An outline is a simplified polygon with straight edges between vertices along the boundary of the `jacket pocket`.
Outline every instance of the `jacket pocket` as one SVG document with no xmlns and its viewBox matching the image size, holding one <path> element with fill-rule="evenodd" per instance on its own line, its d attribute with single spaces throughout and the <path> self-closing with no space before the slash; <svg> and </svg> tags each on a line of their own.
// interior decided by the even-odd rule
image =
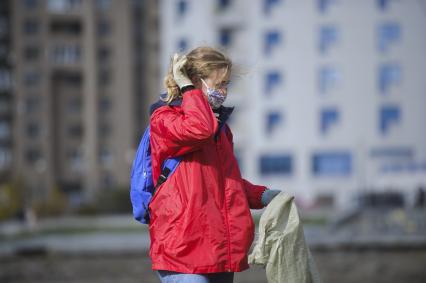
<svg viewBox="0 0 426 283">
<path fill-rule="evenodd" d="M 149 205 L 149 209 L 152 220 L 158 219 L 161 225 L 172 225 L 181 215 L 184 209 L 179 191 L 173 184 L 176 184 L 172 180 L 168 180 L 160 185 L 160 186 L 155 193 Z"/>
</svg>

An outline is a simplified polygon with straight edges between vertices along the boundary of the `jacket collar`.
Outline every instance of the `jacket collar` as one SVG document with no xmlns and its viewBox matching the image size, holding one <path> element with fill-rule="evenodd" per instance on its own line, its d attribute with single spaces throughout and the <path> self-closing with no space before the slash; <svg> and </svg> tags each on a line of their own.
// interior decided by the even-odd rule
<svg viewBox="0 0 426 283">
<path fill-rule="evenodd" d="M 219 123 L 219 128 L 221 128 L 227 121 L 234 110 L 234 107 L 227 107 L 222 105 L 217 109 L 213 109 L 213 111 Z M 150 106 L 150 116 L 156 110 L 161 107 L 166 105 L 171 106 L 181 106 L 182 102 L 182 98 L 179 98 L 174 100 L 169 103 L 167 103 L 161 99 L 161 98 L 165 98 L 166 94 L 166 93 L 160 94 L 160 99 L 156 102 Z"/>
<path fill-rule="evenodd" d="M 180 106 L 182 103 L 182 98 L 179 98 L 174 100 L 169 103 L 167 103 L 161 99 L 166 97 L 166 93 L 164 93 L 160 95 L 160 99 L 156 102 L 150 106 L 150 115 L 152 115 L 154 111 L 163 106 L 167 106 L 165 105 L 172 106 Z"/>
<path fill-rule="evenodd" d="M 217 109 L 213 109 L 213 113 L 214 112 L 216 117 L 218 120 L 219 124 L 219 128 L 221 128 L 228 120 L 234 110 L 234 107 L 227 107 L 222 105 Z"/>
</svg>

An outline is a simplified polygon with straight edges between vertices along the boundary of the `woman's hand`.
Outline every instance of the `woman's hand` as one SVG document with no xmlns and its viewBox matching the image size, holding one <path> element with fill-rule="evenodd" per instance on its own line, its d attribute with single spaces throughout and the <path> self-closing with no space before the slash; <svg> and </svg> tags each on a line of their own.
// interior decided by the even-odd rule
<svg viewBox="0 0 426 283">
<path fill-rule="evenodd" d="M 261 200 L 261 201 L 264 206 L 266 206 L 271 202 L 273 198 L 281 192 L 281 190 L 273 190 L 267 189 L 267 191 L 266 189 L 262 195 Z"/>
<path fill-rule="evenodd" d="M 176 53 L 173 58 L 173 76 L 176 83 L 179 87 L 181 89 L 186 86 L 193 85 L 192 81 L 189 79 L 187 75 L 184 67 L 187 61 L 187 57 L 184 55 L 185 56 L 180 56 Z"/>
</svg>

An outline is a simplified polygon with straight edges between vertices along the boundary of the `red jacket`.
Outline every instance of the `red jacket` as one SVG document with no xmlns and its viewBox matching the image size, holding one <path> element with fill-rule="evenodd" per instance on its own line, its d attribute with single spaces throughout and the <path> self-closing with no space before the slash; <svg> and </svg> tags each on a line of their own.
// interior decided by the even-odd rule
<svg viewBox="0 0 426 283">
<path fill-rule="evenodd" d="M 150 141 L 154 181 L 158 179 L 162 162 L 167 158 L 182 155 L 182 160 L 177 168 L 157 190 L 149 206 L 151 218 L 149 228 L 151 240 L 150 253 L 153 270 L 166 270 L 187 273 L 240 272 L 248 268 L 247 254 L 254 238 L 254 224 L 249 208 L 262 208 L 261 196 L 266 187 L 253 185 L 242 178 L 233 151 L 232 133 L 226 124 L 225 129 L 219 130 L 218 122 L 202 91 L 195 89 L 184 93 L 182 104 L 178 106 L 164 106 L 155 110 L 151 117 L 151 137 Z"/>
</svg>

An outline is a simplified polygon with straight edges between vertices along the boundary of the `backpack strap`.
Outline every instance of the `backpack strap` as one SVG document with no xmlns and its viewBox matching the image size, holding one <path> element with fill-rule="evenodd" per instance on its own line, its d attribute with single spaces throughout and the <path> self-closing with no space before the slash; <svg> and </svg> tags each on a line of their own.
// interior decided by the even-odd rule
<svg viewBox="0 0 426 283">
<path fill-rule="evenodd" d="M 163 168 L 157 180 L 157 182 L 154 188 L 153 195 L 154 195 L 158 187 L 165 182 L 170 174 L 174 172 L 177 167 L 177 166 L 181 160 L 181 157 L 177 157 L 173 158 L 170 158 L 165 160 L 163 164 Z M 182 98 L 180 98 L 173 100 L 169 103 L 167 103 L 161 99 L 161 98 L 165 98 L 166 94 L 166 93 L 160 94 L 160 99 L 156 102 L 150 106 L 150 115 L 152 115 L 154 111 L 161 107 L 166 106 L 180 106 L 182 103 Z"/>
<path fill-rule="evenodd" d="M 153 193 L 155 194 L 156 191 L 158 187 L 166 181 L 168 176 L 169 175 L 171 170 L 167 167 L 163 169 L 158 179 Z"/>
<path fill-rule="evenodd" d="M 156 191 L 159 186 L 165 182 L 170 174 L 174 172 L 181 160 L 181 157 L 176 157 L 174 158 L 166 159 L 164 162 L 162 171 L 161 171 L 160 175 L 157 180 L 156 186 L 155 186 L 153 194 L 155 194 Z"/>
</svg>

